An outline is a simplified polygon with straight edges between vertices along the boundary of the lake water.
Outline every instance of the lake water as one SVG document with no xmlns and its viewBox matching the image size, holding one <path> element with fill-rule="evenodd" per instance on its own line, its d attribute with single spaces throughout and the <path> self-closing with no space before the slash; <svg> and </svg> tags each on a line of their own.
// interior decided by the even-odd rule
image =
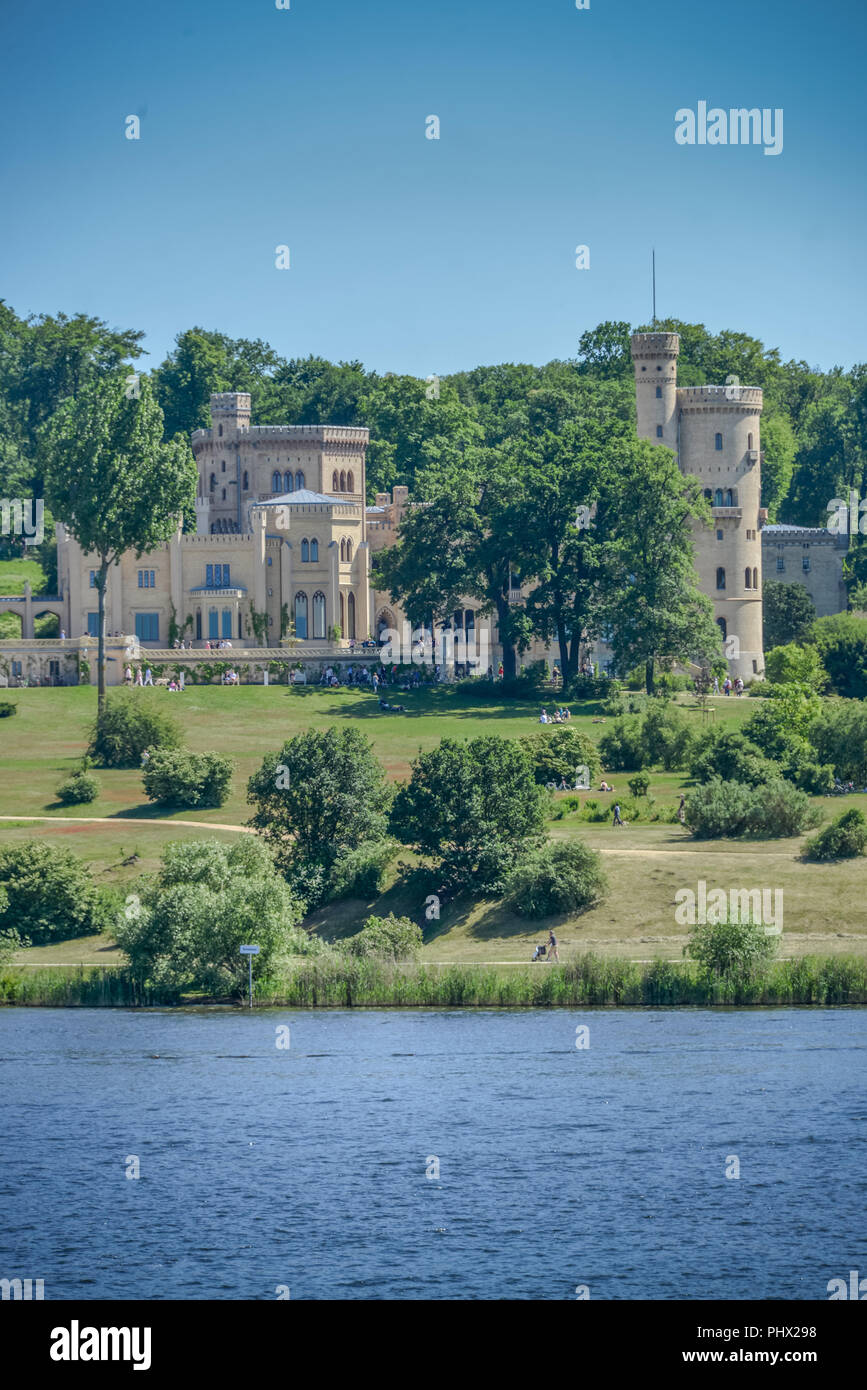
<svg viewBox="0 0 867 1390">
<path fill-rule="evenodd" d="M 293 1299 L 450 1298 L 568 1299 L 586 1285 L 591 1299 L 828 1299 L 827 1280 L 867 1266 L 867 1010 L 371 1011 L 153 1011 L 0 1009 L 0 1081 L 3 1097 L 0 1148 L 0 1277 L 44 1278 L 46 1298 L 271 1299 L 286 1285 Z M 589 1026 L 589 1047 L 575 1048 L 578 1026 Z M 140 1178 L 126 1178 L 128 1156 L 139 1161 Z"/>
</svg>

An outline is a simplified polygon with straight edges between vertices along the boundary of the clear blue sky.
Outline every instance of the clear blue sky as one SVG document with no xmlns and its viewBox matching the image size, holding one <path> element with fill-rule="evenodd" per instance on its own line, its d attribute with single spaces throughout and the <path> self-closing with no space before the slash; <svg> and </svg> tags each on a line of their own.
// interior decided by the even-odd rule
<svg viewBox="0 0 867 1390">
<path fill-rule="evenodd" d="M 583 12 L 570 0 L 293 0 L 287 12 L 264 0 L 5 0 L 0 17 L 4 86 L 0 124 L 0 293 L 19 313 L 83 311 L 147 333 L 148 366 L 160 361 L 180 330 L 196 325 L 269 341 L 283 354 L 362 359 L 369 368 L 428 375 L 504 360 L 539 362 L 574 355 L 580 332 L 602 320 L 650 318 L 650 249 L 657 247 L 658 314 L 751 332 L 784 354 L 827 368 L 865 360 L 865 71 L 867 16 L 865 0 L 596 0 Z M 674 140 L 674 112 L 704 100 L 710 105 L 784 108 L 784 149 L 776 158 L 755 147 L 681 147 Z M 275 246 L 290 245 L 291 270 L 275 269 Z M 142 117 L 138 143 L 123 136 L 128 114 Z M 574 268 L 578 243 L 590 245 L 590 270 Z M 440 117 L 441 140 L 425 139 L 425 117 Z"/>
</svg>

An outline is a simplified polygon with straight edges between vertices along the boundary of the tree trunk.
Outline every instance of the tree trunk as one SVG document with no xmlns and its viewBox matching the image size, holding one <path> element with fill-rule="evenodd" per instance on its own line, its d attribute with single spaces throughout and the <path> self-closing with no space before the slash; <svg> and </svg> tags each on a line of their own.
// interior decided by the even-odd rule
<svg viewBox="0 0 867 1390">
<path fill-rule="evenodd" d="M 655 691 L 655 662 L 652 656 L 645 661 L 645 671 L 646 693 L 650 696 L 654 695 Z"/>
<path fill-rule="evenodd" d="M 106 695 L 105 683 L 106 669 L 106 619 L 105 600 L 109 562 L 105 556 L 101 556 L 100 561 L 98 592 L 98 716 L 102 716 Z"/>
<path fill-rule="evenodd" d="M 507 641 L 503 634 L 507 631 L 510 614 L 510 605 L 507 599 L 498 597 L 497 602 L 498 631 L 503 654 L 504 679 L 514 679 L 517 675 L 517 655 L 514 643 Z"/>
</svg>

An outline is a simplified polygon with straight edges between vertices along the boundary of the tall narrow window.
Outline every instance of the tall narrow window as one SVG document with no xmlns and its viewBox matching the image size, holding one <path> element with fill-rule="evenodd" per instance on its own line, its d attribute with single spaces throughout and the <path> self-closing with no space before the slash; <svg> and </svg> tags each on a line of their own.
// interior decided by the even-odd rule
<svg viewBox="0 0 867 1390">
<path fill-rule="evenodd" d="M 720 507 L 723 506 L 723 493 L 721 489 L 716 489 L 714 495 L 714 506 Z"/>
<path fill-rule="evenodd" d="M 776 564 L 777 572 L 785 572 L 785 559 L 783 554 L 778 554 Z"/>
<path fill-rule="evenodd" d="M 195 620 L 195 634 L 196 640 L 202 640 L 202 615 L 200 609 L 196 611 Z"/>
<path fill-rule="evenodd" d="M 309 562 L 309 542 L 307 538 L 303 538 L 301 544 L 301 559 L 302 563 Z"/>
<path fill-rule="evenodd" d="M 311 562 L 318 562 L 319 555 L 318 554 L 318 540 L 315 538 L 311 540 L 310 551 L 310 558 Z"/>
<path fill-rule="evenodd" d="M 749 590 L 752 588 L 752 572 L 750 567 L 747 567 L 745 571 L 745 588 Z"/>
<path fill-rule="evenodd" d="M 748 450 L 752 451 L 753 447 L 753 434 L 748 432 Z"/>
<path fill-rule="evenodd" d="M 284 473 L 283 484 L 284 489 L 287 493 L 292 492 L 294 488 L 293 477 L 291 472 L 288 471 Z"/>
<path fill-rule="evenodd" d="M 213 564 L 208 564 L 206 567 L 206 587 L 210 588 L 214 587 L 214 568 Z"/>
<path fill-rule="evenodd" d="M 351 470 L 347 474 L 347 489 L 350 493 L 354 491 L 354 476 Z"/>
<path fill-rule="evenodd" d="M 345 637 L 347 633 L 345 622 L 345 601 L 343 593 L 340 591 L 339 598 L 339 623 L 341 630 L 341 635 Z"/>
<path fill-rule="evenodd" d="M 335 470 L 332 476 L 332 491 L 337 492 L 339 489 L 339 477 L 337 471 Z"/>
<path fill-rule="evenodd" d="M 733 494 L 731 489 L 727 489 L 725 493 L 725 500 L 724 505 L 731 508 L 734 504 L 733 499 Z"/>
<path fill-rule="evenodd" d="M 219 619 L 217 609 L 211 608 L 208 613 L 208 636 L 209 640 L 216 640 L 219 636 Z"/>
<path fill-rule="evenodd" d="M 303 592 L 296 593 L 295 604 L 295 633 L 296 637 L 302 640 L 306 640 L 308 633 L 308 606 L 307 595 Z"/>
<path fill-rule="evenodd" d="M 349 592 L 347 604 L 348 610 L 348 623 L 347 636 L 354 639 L 356 636 L 356 613 L 355 596 L 353 592 Z"/>
<path fill-rule="evenodd" d="M 345 472 L 341 469 L 340 478 L 340 486 L 339 490 L 343 493 L 346 489 L 346 477 Z"/>
<path fill-rule="evenodd" d="M 326 606 L 325 594 L 318 590 L 313 597 L 313 639 L 321 639 L 325 637 Z"/>
<path fill-rule="evenodd" d="M 243 473 L 243 478 L 242 487 L 243 491 L 249 491 L 248 472 L 245 470 Z"/>
<path fill-rule="evenodd" d="M 216 476 L 214 473 L 210 473 L 210 490 L 214 491 L 216 487 Z"/>
<path fill-rule="evenodd" d="M 725 590 L 726 586 L 726 578 L 725 569 L 718 566 L 716 574 L 716 586 L 718 590 Z"/>
<path fill-rule="evenodd" d="M 758 572 L 757 567 L 753 567 L 753 584 L 752 586 L 754 590 L 758 590 Z"/>
<path fill-rule="evenodd" d="M 658 438 L 663 438 L 663 425 L 657 425 L 656 430 L 656 434 Z"/>
<path fill-rule="evenodd" d="M 725 641 L 727 637 L 727 623 L 725 617 L 719 617 L 716 621 L 720 631 L 723 641 Z"/>
<path fill-rule="evenodd" d="M 352 560 L 352 541 L 349 537 L 346 540 L 346 558 L 347 562 Z"/>
<path fill-rule="evenodd" d="M 278 470 L 272 474 L 272 491 L 278 494 L 281 490 L 281 476 Z"/>
<path fill-rule="evenodd" d="M 230 609 L 224 608 L 221 614 L 221 637 L 225 639 L 232 639 L 232 613 Z"/>
<path fill-rule="evenodd" d="M 302 470 L 297 470 L 295 477 L 295 484 L 296 490 L 304 489 L 306 485 L 305 476 Z"/>
<path fill-rule="evenodd" d="M 657 386 L 655 394 L 657 399 L 662 397 L 662 390 L 661 386 Z"/>
<path fill-rule="evenodd" d="M 226 462 L 224 458 L 221 462 L 221 472 L 225 473 L 226 471 Z"/>
<path fill-rule="evenodd" d="M 723 435 L 719 432 L 715 434 L 715 448 L 717 451 L 721 451 L 723 447 Z"/>
</svg>

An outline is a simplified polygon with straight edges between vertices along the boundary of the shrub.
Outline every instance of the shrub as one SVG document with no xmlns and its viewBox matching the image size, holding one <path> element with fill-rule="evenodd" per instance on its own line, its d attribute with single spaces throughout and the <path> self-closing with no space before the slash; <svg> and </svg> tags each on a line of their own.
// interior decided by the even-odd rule
<svg viewBox="0 0 867 1390">
<path fill-rule="evenodd" d="M 687 761 L 693 742 L 693 737 L 687 718 L 675 707 L 657 699 L 649 703 L 642 725 L 641 733 L 647 766 L 660 765 L 667 771 L 683 767 Z"/>
<path fill-rule="evenodd" d="M 816 646 L 829 677 L 832 689 L 837 695 L 858 699 L 867 698 L 867 618 L 851 613 L 841 613 L 815 620 L 809 635 Z"/>
<path fill-rule="evenodd" d="M 17 703 L 12 701 L 0 701 L 0 718 L 9 717 L 14 716 L 17 712 Z"/>
<path fill-rule="evenodd" d="M 581 842 L 548 842 L 524 855 L 510 875 L 508 883 L 508 896 L 516 912 L 522 917 L 537 918 L 556 914 L 581 912 L 602 899 L 607 891 L 608 883 L 602 868 L 600 855 Z"/>
<path fill-rule="evenodd" d="M 88 866 L 69 850 L 52 848 L 40 842 L 31 841 L 0 850 L 0 937 L 27 945 L 38 945 L 99 932 L 108 926 L 108 897 L 94 886 Z"/>
<path fill-rule="evenodd" d="M 779 765 L 765 757 L 758 746 L 750 741 L 741 731 L 715 731 L 700 745 L 691 762 L 690 773 L 697 782 L 706 783 L 715 778 L 721 778 L 726 781 L 754 786 L 761 785 L 770 778 L 779 775 Z"/>
<path fill-rule="evenodd" d="M 181 745 L 180 731 L 176 723 L 157 701 L 155 696 L 136 691 L 123 689 L 108 694 L 102 715 L 98 715 L 92 728 L 88 754 L 104 767 L 135 767 L 140 765 L 143 752 L 147 749 L 175 748 Z"/>
<path fill-rule="evenodd" d="M 747 921 L 727 921 L 698 924 L 692 928 L 684 954 L 697 961 L 706 973 L 722 977 L 736 977 L 742 979 L 751 975 L 757 967 L 769 961 L 775 955 L 777 938 L 767 932 L 762 925 Z"/>
<path fill-rule="evenodd" d="M 143 772 L 143 786 L 148 799 L 159 804 L 189 807 L 222 806 L 228 797 L 233 767 L 231 759 L 215 753 L 197 754 L 178 748 L 163 748 L 151 753 Z"/>
<path fill-rule="evenodd" d="M 370 897 L 379 894 L 384 886 L 388 867 L 397 846 L 391 838 L 363 843 L 341 855 L 332 867 L 328 882 L 328 897 L 331 901 L 351 897 Z"/>
<path fill-rule="evenodd" d="M 646 765 L 647 759 L 643 743 L 641 721 L 634 717 L 625 717 L 617 720 L 610 730 L 603 734 L 598 748 L 605 768 L 612 771 L 641 769 Z"/>
<path fill-rule="evenodd" d="M 818 759 L 833 765 L 835 774 L 842 780 L 852 780 L 861 785 L 867 784 L 867 705 L 863 701 L 834 699 L 823 702 L 821 711 L 808 727 L 807 735 Z"/>
<path fill-rule="evenodd" d="M 817 835 L 807 841 L 805 848 L 805 857 L 814 860 L 835 860 L 854 857 L 864 854 L 867 843 L 867 819 L 858 808 L 852 808 L 837 817 Z"/>
<path fill-rule="evenodd" d="M 238 948 L 244 942 L 261 946 L 253 968 L 258 978 L 284 968 L 289 956 L 323 950 L 321 943 L 299 928 L 304 906 L 279 874 L 265 846 L 253 836 L 242 836 L 229 847 L 217 841 L 178 841 L 166 846 L 157 878 L 144 888 L 138 912 L 121 914 L 116 931 L 118 942 L 129 956 L 132 976 L 145 985 L 175 990 L 196 989 L 219 995 L 242 995 L 246 987 L 247 965 Z"/>
<path fill-rule="evenodd" d="M 769 650 L 765 655 L 765 670 L 766 680 L 775 685 L 789 683 L 801 684 L 818 691 L 824 688 L 828 679 L 816 647 L 811 645 L 802 645 L 792 642 Z"/>
<path fill-rule="evenodd" d="M 523 738 L 521 742 L 530 759 L 536 784 L 545 785 L 550 781 L 558 782 L 564 779 L 571 784 L 576 780 L 577 769 L 582 766 L 587 768 L 591 784 L 599 776 L 601 765 L 597 747 L 587 735 L 570 727 L 558 726 Z"/>
<path fill-rule="evenodd" d="M 57 800 L 66 805 L 91 803 L 99 796 L 100 785 L 97 779 L 89 773 L 82 771 L 71 776 L 57 788 L 56 794 Z"/>
<path fill-rule="evenodd" d="M 572 678 L 568 684 L 568 695 L 570 699 L 583 700 L 596 699 L 608 699 L 618 688 L 618 682 L 607 676 L 599 676 L 583 674 L 578 674 Z"/>
<path fill-rule="evenodd" d="M 779 776 L 758 787 L 714 777 L 688 794 L 685 804 L 686 823 L 697 838 L 741 837 L 772 838 L 794 836 L 815 825 L 821 817 L 821 810 L 811 805 L 807 795 Z"/>
<path fill-rule="evenodd" d="M 356 956 L 384 956 L 396 960 L 415 956 L 423 944 L 422 929 L 408 918 L 389 915 L 383 918 L 371 916 L 366 919 L 360 932 L 346 940 L 342 948 L 349 954 Z"/>
<path fill-rule="evenodd" d="M 628 780 L 629 789 L 633 797 L 642 797 L 647 796 L 650 783 L 650 777 L 646 772 L 640 771 Z"/>
</svg>

